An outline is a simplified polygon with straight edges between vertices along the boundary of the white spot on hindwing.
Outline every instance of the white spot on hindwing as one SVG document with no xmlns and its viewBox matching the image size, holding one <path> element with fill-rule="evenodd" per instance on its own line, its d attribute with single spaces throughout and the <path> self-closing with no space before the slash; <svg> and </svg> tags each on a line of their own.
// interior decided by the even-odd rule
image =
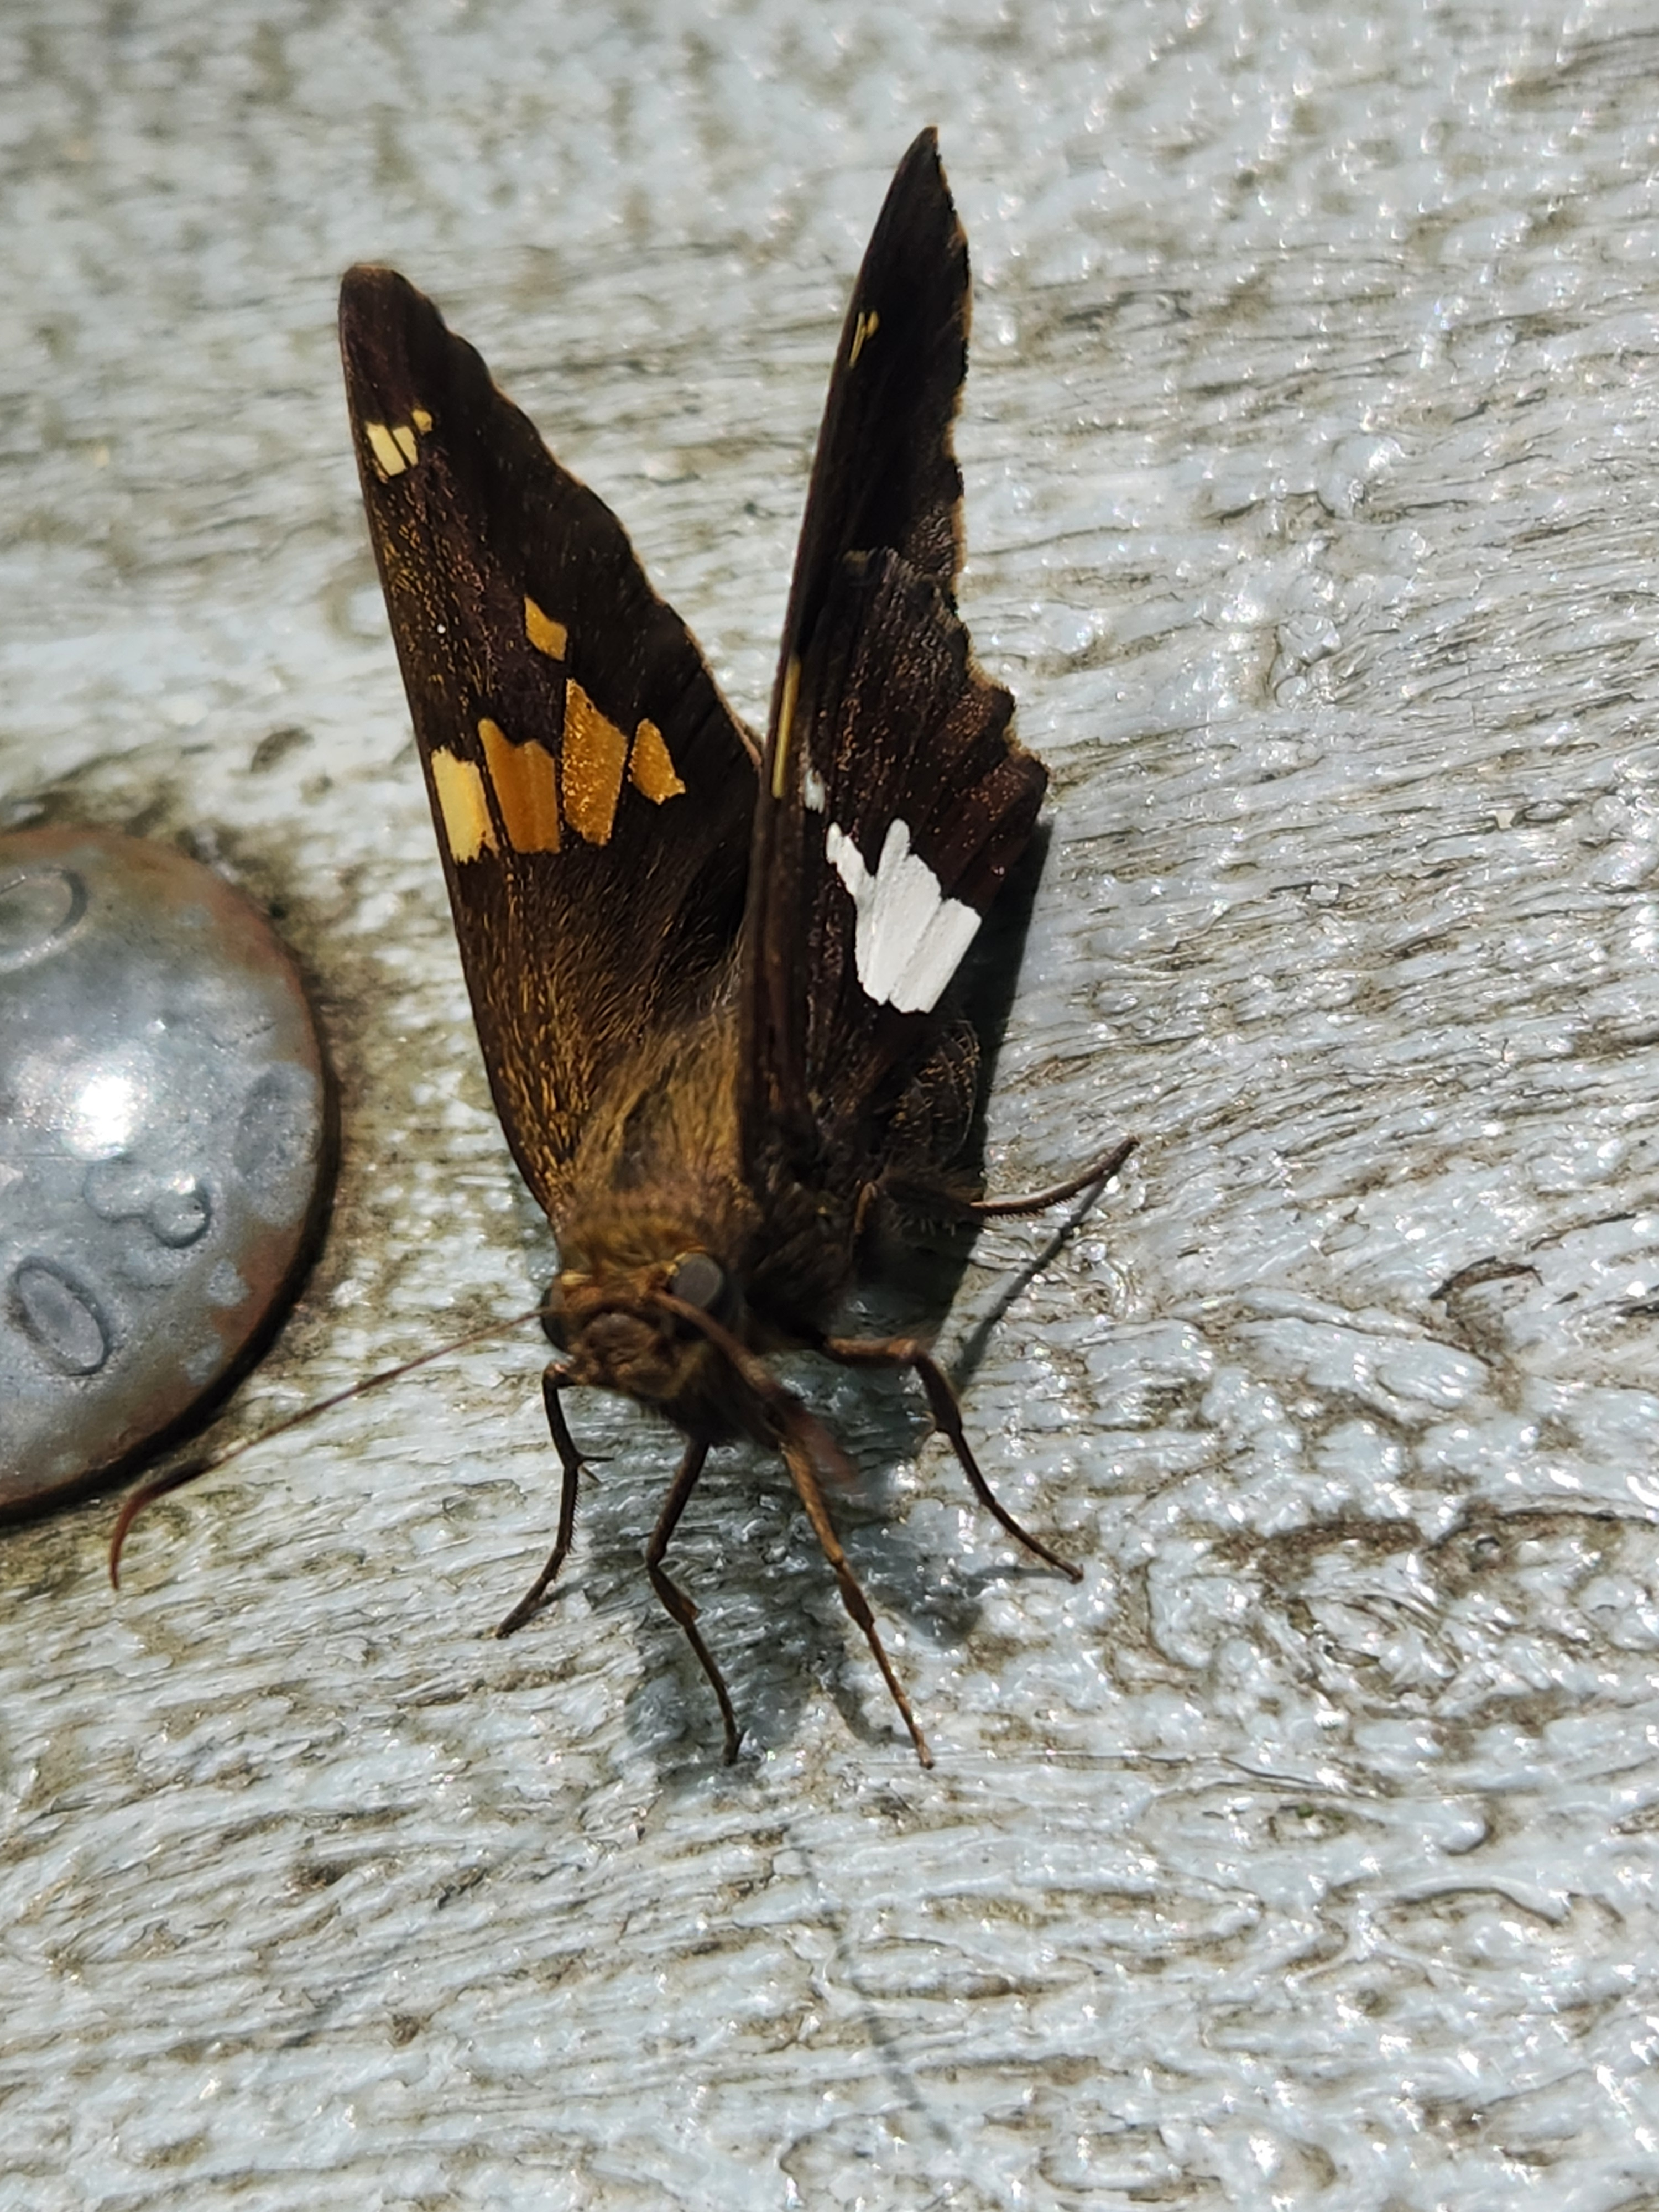
<svg viewBox="0 0 1659 2212">
<path fill-rule="evenodd" d="M 806 809 L 814 812 L 822 813 L 826 810 L 827 791 L 823 779 L 809 763 L 805 767 L 803 775 L 803 803 Z"/>
<path fill-rule="evenodd" d="M 931 1011 L 944 992 L 979 927 L 981 916 L 970 905 L 944 896 L 937 877 L 911 849 L 908 824 L 896 818 L 888 829 L 876 870 L 869 871 L 852 839 L 832 822 L 826 831 L 825 854 L 853 900 L 856 912 L 855 961 L 860 982 L 871 999 L 902 1012 Z"/>
</svg>

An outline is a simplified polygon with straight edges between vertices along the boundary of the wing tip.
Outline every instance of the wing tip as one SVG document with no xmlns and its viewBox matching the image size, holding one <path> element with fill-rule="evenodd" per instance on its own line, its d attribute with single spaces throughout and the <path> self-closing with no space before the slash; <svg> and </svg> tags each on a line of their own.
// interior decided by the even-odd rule
<svg viewBox="0 0 1659 2212">
<path fill-rule="evenodd" d="M 960 225 L 941 157 L 937 125 L 930 124 L 923 127 L 912 140 L 894 172 L 877 226 L 880 229 L 883 216 L 903 208 L 914 211 L 921 200 L 930 200 L 948 215 L 950 223 L 960 236 Z M 965 237 L 961 238 L 961 245 L 965 250 Z"/>
<path fill-rule="evenodd" d="M 343 343 L 374 329 L 385 326 L 390 311 L 396 310 L 406 314 L 411 303 L 425 299 L 396 269 L 375 263 L 357 263 L 349 267 L 341 278 L 338 303 L 338 319 Z"/>
</svg>

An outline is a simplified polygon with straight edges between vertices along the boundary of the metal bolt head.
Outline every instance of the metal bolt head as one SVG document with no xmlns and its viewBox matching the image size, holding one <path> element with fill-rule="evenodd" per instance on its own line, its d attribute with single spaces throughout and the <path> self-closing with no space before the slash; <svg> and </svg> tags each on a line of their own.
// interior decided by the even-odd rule
<svg viewBox="0 0 1659 2212">
<path fill-rule="evenodd" d="M 297 971 L 260 914 L 212 872 L 167 847 L 102 830 L 49 829 L 0 835 L 0 1516 L 35 1510 L 115 1474 L 182 1427 L 258 1353 L 305 1268 L 326 1202 L 332 1164 L 332 1099 L 317 1030 Z"/>
</svg>

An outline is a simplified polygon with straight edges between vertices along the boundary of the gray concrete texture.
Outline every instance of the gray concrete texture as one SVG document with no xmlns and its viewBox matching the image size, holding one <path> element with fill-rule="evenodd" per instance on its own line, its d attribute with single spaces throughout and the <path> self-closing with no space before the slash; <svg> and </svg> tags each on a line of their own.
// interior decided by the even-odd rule
<svg viewBox="0 0 1659 2212">
<path fill-rule="evenodd" d="M 573 1409 L 600 1467 L 562 1601 L 513 1644 L 484 1640 L 550 1540 L 556 1490 L 531 1337 L 480 1346 L 256 1452 L 139 1524 L 118 1600 L 103 1580 L 106 1503 L 5 1537 L 0 1632 L 0 2200 L 55 2207 L 1331 2207 L 1331 2212 L 1632 2212 L 1659 2204 L 1654 1902 L 1659 1617 L 1659 750 L 1656 30 L 1633 4 L 940 6 L 184 5 L 11 0 L 2 17 L 0 820 L 94 819 L 185 841 L 277 912 L 316 988 L 342 1077 L 345 1154 L 334 1230 L 305 1304 L 227 1420 L 233 1437 L 534 1295 L 552 1256 L 490 1114 L 353 476 L 331 329 L 340 269 L 383 257 L 431 292 L 627 526 L 744 713 L 763 713 L 815 418 L 847 287 L 890 167 L 920 123 L 938 122 L 980 284 L 965 416 L 969 622 L 1054 775 L 1051 847 L 991 1112 L 995 1180 L 1042 1182 L 1126 1130 L 1142 1141 L 1123 1186 L 1007 1310 L 968 1391 L 969 1425 L 1008 1503 L 1086 1565 L 1079 1590 L 1031 1567 L 985 1522 L 911 1397 L 835 1376 L 818 1399 L 869 1476 L 841 1517 L 940 1764 L 921 1775 L 776 1467 L 730 1454 L 693 1504 L 678 1555 L 750 1733 L 728 1771 L 704 1686 L 638 1565 L 673 1446 L 620 1403 Z M 959 1346 L 1042 1240 L 1018 1221 L 987 1233 L 944 1335 Z"/>
</svg>

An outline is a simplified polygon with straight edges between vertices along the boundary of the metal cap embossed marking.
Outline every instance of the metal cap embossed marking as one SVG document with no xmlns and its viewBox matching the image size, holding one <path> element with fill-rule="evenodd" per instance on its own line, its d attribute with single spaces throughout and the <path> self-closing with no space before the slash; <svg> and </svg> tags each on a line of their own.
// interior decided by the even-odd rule
<svg viewBox="0 0 1659 2212">
<path fill-rule="evenodd" d="M 298 972 L 260 915 L 216 874 L 171 848 L 108 831 L 53 829 L 0 835 L 0 1516 L 35 1510 L 94 1485 L 178 1429 L 258 1353 L 303 1273 L 328 1196 L 333 1155 L 333 1103 L 323 1053 Z"/>
</svg>

